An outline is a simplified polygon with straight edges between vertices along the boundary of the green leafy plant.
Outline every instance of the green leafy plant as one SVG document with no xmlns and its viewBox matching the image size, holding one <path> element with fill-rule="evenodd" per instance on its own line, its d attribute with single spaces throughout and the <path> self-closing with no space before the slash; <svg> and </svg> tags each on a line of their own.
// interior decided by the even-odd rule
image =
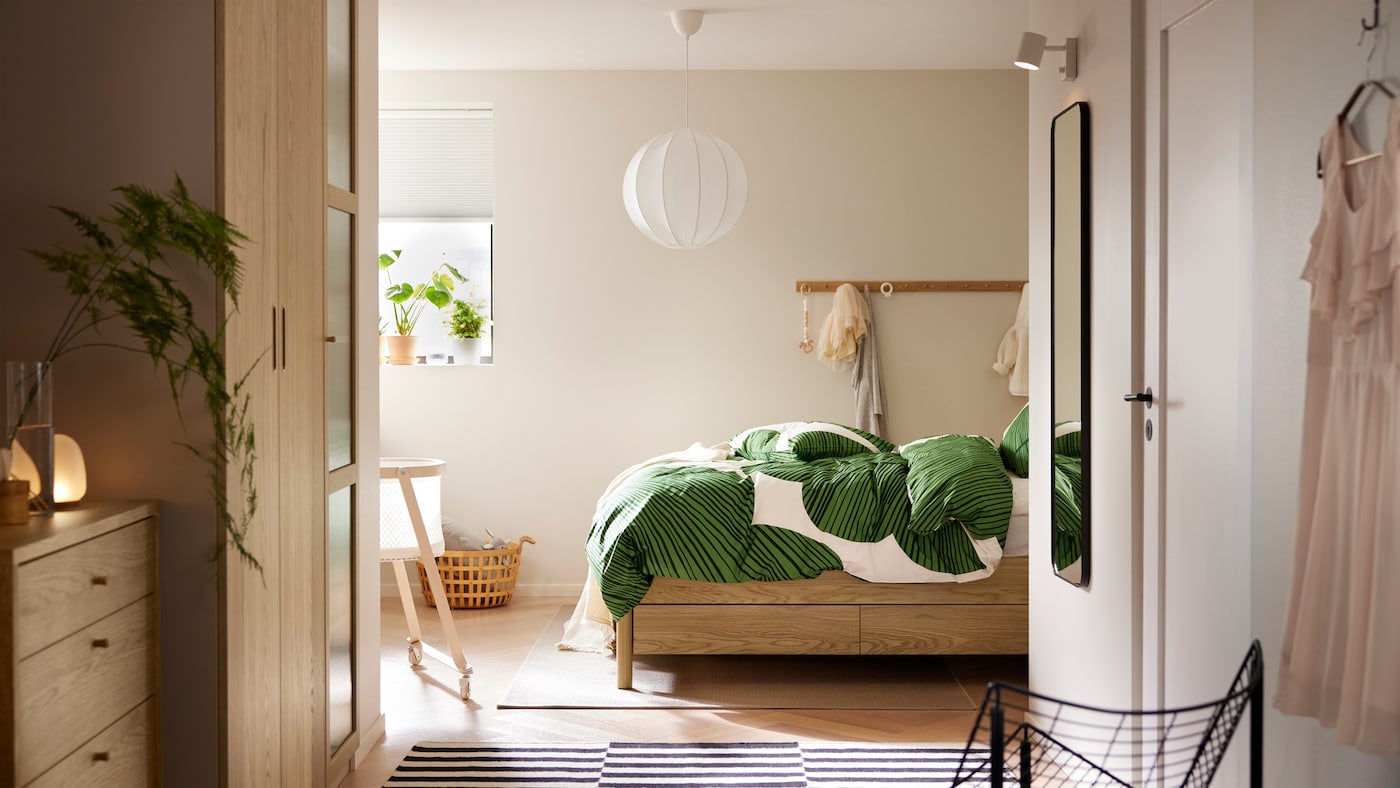
<svg viewBox="0 0 1400 788">
<path fill-rule="evenodd" d="M 261 565 L 245 546 L 246 531 L 258 505 L 253 476 L 256 447 L 254 426 L 248 416 L 249 396 L 245 387 L 251 370 L 231 381 L 228 377 L 222 347 L 227 317 L 210 334 L 200 324 L 192 302 L 173 277 L 173 267 L 167 255 L 188 259 L 211 273 L 220 291 L 226 294 L 236 312 L 242 272 L 236 251 L 246 237 L 221 216 L 194 201 L 177 175 L 174 186 L 164 195 L 134 184 L 115 189 L 121 199 L 111 205 L 116 215 L 95 219 L 74 210 L 55 206 L 77 229 L 84 243 L 75 250 L 58 245 L 51 250 L 28 250 L 52 272 L 62 275 L 64 289 L 75 298 L 42 360 L 51 362 L 82 348 L 108 347 L 146 354 L 166 375 L 178 412 L 181 393 L 193 379 L 206 385 L 202 404 L 213 428 L 213 443 L 208 449 L 177 441 L 207 465 L 220 525 L 244 562 L 261 571 Z M 137 343 L 134 347 L 99 335 L 99 329 L 114 320 L 124 320 Z M 243 497 L 238 512 L 230 504 L 226 469 L 238 466 Z M 14 434 L 7 436 L 6 447 L 12 445 Z"/>
<path fill-rule="evenodd" d="M 452 309 L 444 323 L 448 336 L 459 339 L 470 339 L 483 337 L 483 328 L 493 325 L 493 321 L 484 314 L 485 306 L 474 292 L 469 300 L 457 299 L 452 302 Z"/>
<path fill-rule="evenodd" d="M 385 289 L 384 296 L 392 305 L 394 329 L 399 336 L 412 335 L 424 309 L 430 304 L 439 310 L 451 303 L 456 284 L 466 282 L 465 277 L 455 268 L 444 261 L 432 272 L 428 281 L 416 285 L 408 283 L 394 283 L 389 270 L 401 257 L 403 250 L 394 250 L 379 255 L 379 269 L 384 272 L 389 283 Z"/>
</svg>

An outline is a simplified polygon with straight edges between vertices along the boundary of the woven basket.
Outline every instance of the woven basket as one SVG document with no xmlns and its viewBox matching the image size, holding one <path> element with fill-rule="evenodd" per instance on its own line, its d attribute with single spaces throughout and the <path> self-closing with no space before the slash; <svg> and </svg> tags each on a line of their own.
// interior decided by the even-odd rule
<svg viewBox="0 0 1400 788">
<path fill-rule="evenodd" d="M 535 540 L 528 536 L 522 536 L 519 542 L 509 542 L 506 547 L 492 550 L 446 551 L 435 559 L 449 607 L 453 609 L 489 608 L 506 604 L 511 601 L 515 587 L 521 559 L 523 543 L 535 544 Z M 426 602 L 432 606 L 435 601 L 424 565 L 417 561 L 418 574 Z"/>
</svg>

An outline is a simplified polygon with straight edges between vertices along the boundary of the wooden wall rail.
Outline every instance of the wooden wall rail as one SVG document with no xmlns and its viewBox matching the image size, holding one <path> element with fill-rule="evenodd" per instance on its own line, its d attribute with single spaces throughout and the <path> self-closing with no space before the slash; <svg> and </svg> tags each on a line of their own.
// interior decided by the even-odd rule
<svg viewBox="0 0 1400 788">
<path fill-rule="evenodd" d="M 797 280 L 795 290 L 800 293 L 809 292 L 834 292 L 841 284 L 850 284 L 861 290 L 868 286 L 872 292 L 884 292 L 888 294 L 898 292 L 1019 292 L 1026 283 L 1025 280 L 917 280 L 910 281 L 870 280 L 815 281 L 807 280 Z"/>
</svg>

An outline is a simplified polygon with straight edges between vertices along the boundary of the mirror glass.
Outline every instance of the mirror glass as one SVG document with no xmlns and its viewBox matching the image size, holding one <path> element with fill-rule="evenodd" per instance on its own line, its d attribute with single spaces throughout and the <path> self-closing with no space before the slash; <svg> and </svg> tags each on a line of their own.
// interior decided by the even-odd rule
<svg viewBox="0 0 1400 788">
<path fill-rule="evenodd" d="M 1051 395 L 1052 433 L 1050 441 L 1052 475 L 1051 553 L 1055 574 L 1076 586 L 1088 585 L 1090 575 L 1089 442 L 1089 316 L 1090 270 L 1089 247 L 1089 105 L 1076 102 L 1054 117 L 1051 128 Z"/>
</svg>

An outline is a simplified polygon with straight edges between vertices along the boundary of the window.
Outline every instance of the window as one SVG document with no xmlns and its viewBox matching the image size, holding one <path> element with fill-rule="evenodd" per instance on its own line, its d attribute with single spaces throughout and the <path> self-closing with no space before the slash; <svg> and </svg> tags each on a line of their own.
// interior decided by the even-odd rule
<svg viewBox="0 0 1400 788">
<path fill-rule="evenodd" d="M 457 285 L 456 299 L 477 303 L 487 315 L 492 314 L 493 121 L 490 107 L 475 106 L 450 109 L 381 109 L 380 114 L 380 251 L 402 250 L 402 256 L 386 274 L 381 274 L 380 291 L 390 282 L 421 284 L 445 261 L 466 277 L 467 283 Z M 451 308 L 439 312 L 428 305 L 413 332 L 419 337 L 417 353 L 429 363 L 445 363 L 454 350 L 443 323 Z M 391 305 L 381 297 L 380 312 L 384 333 L 394 333 Z M 484 330 L 483 364 L 495 360 L 492 345 L 494 326 Z"/>
</svg>

